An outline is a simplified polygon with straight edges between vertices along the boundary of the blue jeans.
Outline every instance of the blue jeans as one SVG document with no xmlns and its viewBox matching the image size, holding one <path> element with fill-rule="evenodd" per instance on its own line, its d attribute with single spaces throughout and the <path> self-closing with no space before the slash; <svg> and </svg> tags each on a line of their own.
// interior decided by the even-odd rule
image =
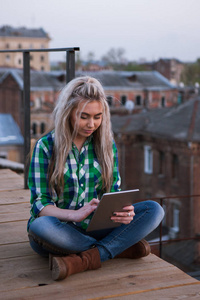
<svg viewBox="0 0 200 300">
<path fill-rule="evenodd" d="M 39 217 L 32 222 L 29 229 L 30 236 L 32 235 L 37 238 L 35 239 L 30 238 L 30 244 L 34 251 L 41 255 L 46 256 L 50 252 L 56 254 L 65 254 L 78 253 L 89 249 L 93 247 L 97 247 L 100 253 L 101 260 L 102 262 L 112 258 L 121 253 L 126 249 L 138 242 L 155 229 L 161 222 L 164 216 L 164 212 L 161 206 L 156 202 L 148 200 L 134 204 L 135 215 L 132 222 L 127 225 L 123 224 L 116 228 L 106 232 L 104 231 L 101 232 L 101 237 L 95 235 L 91 236 L 83 230 L 71 223 L 62 222 L 55 217 L 47 216 Z"/>
</svg>

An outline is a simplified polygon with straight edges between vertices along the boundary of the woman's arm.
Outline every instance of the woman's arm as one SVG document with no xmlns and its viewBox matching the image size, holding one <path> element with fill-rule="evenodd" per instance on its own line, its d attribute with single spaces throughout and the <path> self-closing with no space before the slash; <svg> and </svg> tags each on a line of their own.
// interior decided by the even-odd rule
<svg viewBox="0 0 200 300">
<path fill-rule="evenodd" d="M 99 202 L 99 200 L 97 199 L 92 199 L 92 200 L 81 208 L 77 210 L 63 209 L 56 207 L 57 206 L 48 205 L 43 208 L 39 214 L 39 217 L 44 216 L 53 216 L 57 218 L 62 221 L 69 222 L 80 222 L 82 221 L 95 210 Z"/>
</svg>

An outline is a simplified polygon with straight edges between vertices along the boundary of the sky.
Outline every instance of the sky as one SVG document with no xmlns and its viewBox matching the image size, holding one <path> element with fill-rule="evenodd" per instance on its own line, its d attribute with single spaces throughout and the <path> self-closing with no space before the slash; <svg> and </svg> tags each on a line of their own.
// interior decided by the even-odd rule
<svg viewBox="0 0 200 300">
<path fill-rule="evenodd" d="M 95 59 L 99 59 L 104 55 L 112 48 L 125 48 L 125 58 L 131 61 L 137 61 L 141 60 L 152 61 L 161 58 L 176 58 L 184 62 L 193 61 L 200 57 L 200 0 L 55 0 L 36 0 L 32 1 L 28 0 L 0 0 L 0 26 L 9 25 L 16 27 L 38 28 L 42 27 L 49 35 L 51 39 L 50 44 L 50 48 L 68 47 L 80 47 L 80 54 L 82 59 L 86 59 L 89 52 L 95 53 Z M 52 61 L 64 60 L 64 52 L 49 54 Z"/>
</svg>

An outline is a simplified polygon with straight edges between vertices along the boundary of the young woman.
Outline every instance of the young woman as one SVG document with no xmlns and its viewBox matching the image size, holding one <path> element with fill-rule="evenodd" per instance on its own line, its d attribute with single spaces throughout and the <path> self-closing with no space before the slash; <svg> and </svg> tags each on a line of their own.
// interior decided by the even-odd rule
<svg viewBox="0 0 200 300">
<path fill-rule="evenodd" d="M 101 236 L 90 236 L 86 230 L 92 214 L 96 208 L 103 193 L 120 191 L 120 177 L 118 169 L 118 162 L 117 151 L 111 130 L 109 109 L 103 89 L 98 80 L 87 76 L 77 78 L 68 83 L 61 93 L 54 111 L 54 129 L 37 141 L 32 157 L 29 173 L 29 186 L 31 193 L 31 217 L 28 223 L 29 238 L 31 247 L 38 253 L 44 256 L 49 255 L 53 280 L 63 279 L 71 274 L 90 269 L 96 269 L 100 267 L 102 262 L 115 257 L 139 258 L 150 254 L 149 244 L 143 238 L 158 226 L 163 217 L 163 210 L 157 202 L 147 201 L 124 207 L 122 212 L 115 212 L 111 218 L 113 222 L 120 222 L 120 226 L 112 230 L 102 232 Z"/>
</svg>

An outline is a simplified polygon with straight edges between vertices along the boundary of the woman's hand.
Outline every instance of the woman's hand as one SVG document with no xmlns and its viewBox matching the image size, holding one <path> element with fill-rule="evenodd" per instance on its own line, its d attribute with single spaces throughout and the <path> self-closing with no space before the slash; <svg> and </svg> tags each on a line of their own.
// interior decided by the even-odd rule
<svg viewBox="0 0 200 300">
<path fill-rule="evenodd" d="M 99 201 L 98 199 L 93 198 L 90 202 L 86 204 L 81 208 L 77 210 L 63 209 L 56 207 L 57 206 L 48 205 L 42 209 L 40 213 L 39 212 L 39 217 L 44 216 L 52 216 L 57 218 L 62 221 L 67 222 L 80 222 L 82 221 L 88 216 L 97 208 Z"/>
<path fill-rule="evenodd" d="M 99 203 L 99 200 L 94 198 L 90 201 L 90 202 L 86 204 L 81 208 L 80 209 L 71 211 L 72 214 L 73 212 L 73 216 L 72 217 L 74 222 L 80 222 L 82 221 L 92 213 L 97 207 Z"/>
<path fill-rule="evenodd" d="M 135 208 L 131 205 L 128 206 L 124 207 L 123 206 L 123 211 L 121 212 L 114 212 L 112 217 L 111 218 L 112 221 L 115 222 L 126 224 L 128 224 L 132 221 L 134 216 L 135 216 L 134 209 Z"/>
</svg>

